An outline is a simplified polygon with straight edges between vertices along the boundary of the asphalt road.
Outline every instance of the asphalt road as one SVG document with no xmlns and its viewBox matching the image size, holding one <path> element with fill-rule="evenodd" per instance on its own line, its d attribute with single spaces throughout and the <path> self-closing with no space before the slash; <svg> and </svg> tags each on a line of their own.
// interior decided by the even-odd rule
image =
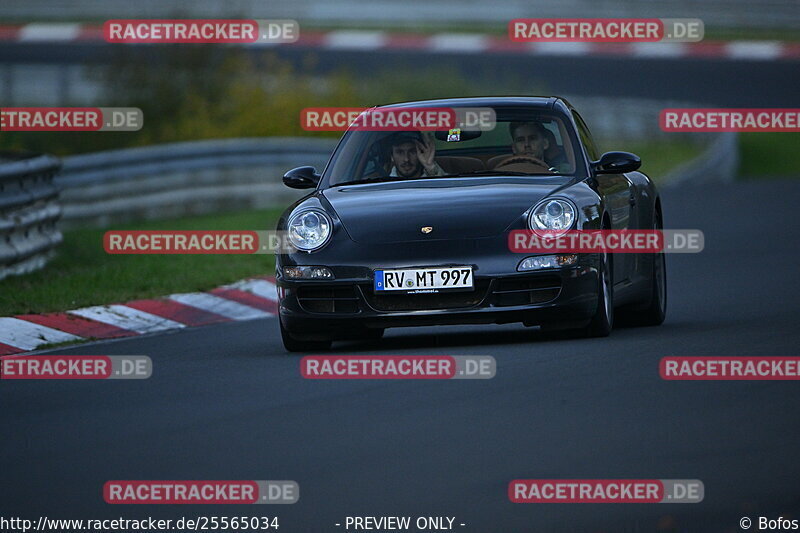
<svg viewBox="0 0 800 533">
<path fill-rule="evenodd" d="M 390 330 L 378 344 L 342 343 L 334 346 L 338 354 L 487 354 L 497 358 L 497 375 L 493 380 L 417 381 L 311 381 L 299 377 L 299 357 L 283 354 L 274 318 L 199 328 L 165 335 L 121 340 L 53 351 L 64 354 L 149 355 L 155 364 L 152 379 L 141 381 L 0 381 L 0 516 L 67 518 L 279 515 L 283 531 L 344 531 L 334 525 L 353 515 L 454 516 L 462 531 L 610 532 L 637 531 L 739 532 L 738 519 L 800 511 L 800 382 L 669 382 L 659 379 L 658 362 L 663 355 L 798 355 L 800 292 L 797 264 L 800 259 L 800 182 L 785 181 L 699 186 L 664 191 L 665 223 L 669 228 L 701 228 L 707 245 L 703 253 L 668 257 L 669 311 L 662 327 L 616 330 L 606 339 L 568 340 L 549 338 L 521 326 L 479 326 Z M 115 479 L 291 479 L 300 483 L 300 502 L 287 506 L 111 506 L 102 501 L 103 482 Z M 506 496 L 508 482 L 517 478 L 619 478 L 702 479 L 706 498 L 700 504 L 511 504 Z"/>
</svg>

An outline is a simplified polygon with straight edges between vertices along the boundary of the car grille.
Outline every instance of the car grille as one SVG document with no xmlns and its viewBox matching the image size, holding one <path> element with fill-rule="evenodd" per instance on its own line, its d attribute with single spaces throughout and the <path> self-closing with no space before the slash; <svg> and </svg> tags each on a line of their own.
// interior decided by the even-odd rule
<svg viewBox="0 0 800 533">
<path fill-rule="evenodd" d="M 489 286 L 488 281 L 476 281 L 474 290 L 470 291 L 448 292 L 413 294 L 378 294 L 373 291 L 371 286 L 362 286 L 362 292 L 369 305 L 379 311 L 402 311 L 470 308 L 479 305 L 485 297 Z"/>
<path fill-rule="evenodd" d="M 358 297 L 354 286 L 323 286 L 317 287 L 307 286 L 298 288 L 297 293 L 297 298 L 300 305 L 305 311 L 315 313 L 336 313 L 351 314 L 359 312 Z"/>
<path fill-rule="evenodd" d="M 498 307 L 547 303 L 559 295 L 562 285 L 560 277 L 551 275 L 528 278 L 516 278 L 496 279 L 492 286 L 489 280 L 476 280 L 475 289 L 471 291 L 447 292 L 415 294 L 375 293 L 371 285 L 321 286 L 305 286 L 297 288 L 297 299 L 302 309 L 310 313 L 333 314 L 356 314 L 360 312 L 358 289 L 370 307 L 381 312 L 451 309 L 467 309 L 479 306 L 486 298 L 491 286 L 491 292 L 488 302 Z"/>
<path fill-rule="evenodd" d="M 541 276 L 536 278 L 506 279 L 499 279 L 492 292 L 495 306 L 512 306 L 545 303 L 554 299 L 559 295 L 562 285 L 560 276 Z"/>
</svg>

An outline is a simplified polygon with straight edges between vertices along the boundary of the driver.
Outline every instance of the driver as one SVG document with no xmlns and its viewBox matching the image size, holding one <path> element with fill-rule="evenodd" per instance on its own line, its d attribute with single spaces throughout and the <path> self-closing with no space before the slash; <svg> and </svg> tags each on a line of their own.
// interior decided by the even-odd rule
<svg viewBox="0 0 800 533">
<path fill-rule="evenodd" d="M 512 153 L 516 155 L 524 155 L 531 156 L 544 161 L 544 155 L 550 144 L 548 135 L 545 128 L 541 123 L 535 122 L 510 122 L 509 129 L 512 141 Z"/>
<path fill-rule="evenodd" d="M 545 155 L 550 146 L 550 136 L 548 131 L 545 126 L 538 122 L 512 122 L 508 125 L 511 138 L 511 148 L 513 155 L 505 159 L 501 164 L 509 163 L 514 161 L 514 156 L 523 156 L 532 157 L 546 163 L 551 171 L 561 171 L 561 166 L 566 165 L 567 161 L 562 154 L 554 158 L 547 159 Z"/>
<path fill-rule="evenodd" d="M 433 138 L 431 134 L 424 135 L 414 131 L 395 133 L 390 139 L 390 157 L 392 168 L 389 175 L 394 177 L 411 178 L 440 176 L 445 174 L 444 170 L 435 162 L 435 147 Z"/>
</svg>

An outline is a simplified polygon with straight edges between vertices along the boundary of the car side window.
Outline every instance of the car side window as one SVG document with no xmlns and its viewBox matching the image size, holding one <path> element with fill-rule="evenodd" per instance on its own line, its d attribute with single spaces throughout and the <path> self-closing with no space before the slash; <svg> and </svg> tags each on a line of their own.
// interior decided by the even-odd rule
<svg viewBox="0 0 800 533">
<path fill-rule="evenodd" d="M 376 142 L 371 145 L 362 173 L 361 171 L 361 177 L 365 177 L 385 174 L 385 172 L 382 164 L 382 156 L 380 144 Z"/>
<path fill-rule="evenodd" d="M 581 117 L 577 112 L 573 111 L 573 115 L 578 129 L 578 133 L 582 142 L 586 149 L 591 161 L 597 161 L 599 158 L 599 153 L 590 131 Z"/>
</svg>

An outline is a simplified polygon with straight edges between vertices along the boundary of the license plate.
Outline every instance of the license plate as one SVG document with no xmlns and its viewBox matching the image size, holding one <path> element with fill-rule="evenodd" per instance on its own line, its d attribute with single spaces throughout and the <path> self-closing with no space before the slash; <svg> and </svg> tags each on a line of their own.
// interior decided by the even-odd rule
<svg viewBox="0 0 800 533">
<path fill-rule="evenodd" d="M 472 268 L 468 266 L 460 266 L 456 267 L 447 267 L 408 269 L 375 270 L 374 287 L 375 291 L 404 291 L 412 293 L 438 292 L 442 290 L 467 290 L 473 288 Z"/>
</svg>

